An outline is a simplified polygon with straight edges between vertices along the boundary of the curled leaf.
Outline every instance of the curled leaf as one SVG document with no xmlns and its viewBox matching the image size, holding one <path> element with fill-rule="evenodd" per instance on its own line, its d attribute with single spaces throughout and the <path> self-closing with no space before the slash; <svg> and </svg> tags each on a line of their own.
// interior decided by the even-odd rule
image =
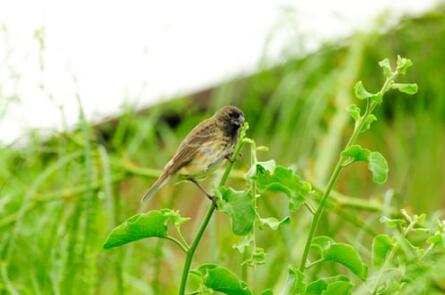
<svg viewBox="0 0 445 295">
<path fill-rule="evenodd" d="M 384 75 L 384 76 L 388 78 L 389 77 L 392 75 L 392 70 L 389 59 L 387 58 L 386 58 L 382 60 L 377 64 L 383 69 Z"/>
<path fill-rule="evenodd" d="M 263 225 L 269 226 L 272 230 L 276 230 L 282 225 L 290 224 L 291 222 L 289 215 L 281 220 L 279 220 L 273 217 L 261 218 L 259 219 L 262 226 Z"/>
<path fill-rule="evenodd" d="M 397 66 L 396 70 L 398 73 L 403 75 L 406 74 L 408 68 L 412 66 L 413 64 L 411 60 L 406 58 L 404 58 L 400 56 L 398 56 L 397 59 Z"/>
<path fill-rule="evenodd" d="M 355 249 L 355 248 L 348 244 L 344 243 L 335 243 L 330 246 L 327 250 L 324 255 L 324 260 L 328 261 L 332 261 L 343 265 L 349 269 L 353 273 L 363 280 L 365 280 L 367 276 L 367 267 L 363 262 L 359 254 Z"/>
<path fill-rule="evenodd" d="M 205 264 L 200 266 L 198 270 L 201 274 L 203 280 L 203 284 L 207 287 L 215 291 L 223 293 L 229 295 L 248 295 L 252 294 L 245 282 L 241 281 L 233 272 L 226 268 L 215 264 Z"/>
<path fill-rule="evenodd" d="M 360 118 L 360 109 L 357 105 L 353 104 L 352 104 L 348 106 L 346 110 L 350 113 L 351 117 L 356 121 Z"/>
<path fill-rule="evenodd" d="M 256 183 L 259 192 L 263 193 L 267 191 L 275 191 L 282 192 L 289 198 L 289 210 L 294 211 L 300 207 L 304 202 L 306 197 L 312 190 L 310 183 L 304 181 L 291 169 L 280 166 L 276 166 L 274 170 L 271 170 L 259 163 L 256 164 L 255 174 L 250 176 Z"/>
<path fill-rule="evenodd" d="M 373 180 L 375 183 L 382 184 L 386 182 L 389 170 L 387 161 L 386 160 L 380 153 L 376 152 L 371 152 L 369 156 L 368 165 L 369 170 L 372 172 L 373 176 Z"/>
<path fill-rule="evenodd" d="M 403 93 L 410 94 L 408 95 L 413 95 L 417 93 L 418 89 L 418 85 L 415 83 L 394 83 L 390 86 L 394 89 L 396 89 Z"/>
<path fill-rule="evenodd" d="M 370 129 L 371 126 L 374 121 L 377 121 L 377 117 L 375 115 L 371 114 L 364 119 L 364 122 L 360 130 L 360 133 L 363 133 Z"/>
<path fill-rule="evenodd" d="M 168 234 L 168 221 L 178 226 L 189 219 L 180 216 L 178 212 L 168 209 L 163 209 L 161 210 L 156 210 L 136 215 L 131 217 L 124 222 L 113 229 L 109 235 L 103 247 L 107 249 L 115 247 L 134 241 L 150 237 L 158 237 L 165 238 Z"/>
<path fill-rule="evenodd" d="M 239 191 L 224 187 L 220 187 L 217 191 L 218 201 L 218 205 L 221 211 L 229 215 L 231 219 L 232 230 L 235 234 L 243 236 L 248 234 L 252 231 L 255 218 L 256 217 L 255 212 L 253 196 L 250 190 Z"/>
<path fill-rule="evenodd" d="M 370 150 L 363 148 L 359 145 L 352 145 L 344 150 L 341 155 L 344 159 L 343 166 L 346 166 L 354 162 L 360 161 L 364 161 L 368 162 L 368 168 L 371 172 L 373 176 L 373 182 L 380 184 L 386 182 L 389 169 L 386 159 L 378 152 L 371 152 Z"/>
</svg>

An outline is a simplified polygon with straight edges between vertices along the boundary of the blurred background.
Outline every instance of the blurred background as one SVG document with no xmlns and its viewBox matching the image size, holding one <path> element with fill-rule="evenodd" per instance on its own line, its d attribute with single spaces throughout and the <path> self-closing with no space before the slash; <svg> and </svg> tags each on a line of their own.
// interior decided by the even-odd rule
<svg viewBox="0 0 445 295">
<path fill-rule="evenodd" d="M 167 185 L 145 208 L 140 208 L 140 197 L 172 155 L 180 142 L 192 127 L 223 105 L 234 104 L 242 108 L 250 125 L 248 135 L 260 145 L 269 146 L 269 152 L 261 154 L 264 160 L 275 159 L 279 164 L 295 167 L 303 177 L 321 188 L 326 183 L 336 158 L 353 126 L 345 108 L 355 101 L 352 90 L 356 80 L 363 80 L 370 90 L 379 89 L 383 79 L 376 62 L 386 57 L 394 64 L 398 54 L 412 59 L 414 66 L 403 80 L 418 83 L 420 92 L 413 97 L 391 91 L 377 112 L 378 122 L 360 140 L 360 144 L 379 151 L 388 159 L 390 170 L 388 182 L 382 186 L 373 185 L 365 165 L 345 170 L 335 190 L 344 196 L 378 204 L 391 203 L 394 207 L 440 215 L 445 205 L 445 7 L 442 1 L 302 1 L 228 1 L 220 2 L 171 0 L 149 4 L 135 1 L 118 3 L 47 1 L 17 1 L 0 4 L 0 259 L 0 289 L 7 294 L 175 294 L 184 256 L 157 239 L 139 242 L 111 251 L 102 251 L 102 245 L 110 229 L 141 210 L 166 207 L 173 208 L 192 218 L 184 228 L 191 238 L 208 203 L 190 184 Z M 266 266 L 255 269 L 254 290 L 278 287 L 286 277 L 288 263 L 295 263 L 301 252 L 311 216 L 299 211 L 293 217 L 293 223 L 284 231 L 259 235 L 268 254 Z M 197 254 L 197 263 L 218 261 L 236 271 L 242 257 L 230 246 L 239 239 L 230 232 L 227 217 L 219 213 L 214 219 Z M 371 225 L 381 214 L 380 209 L 345 209 L 342 214 L 351 218 L 347 222 L 332 214 L 326 215 L 334 221 L 320 229 L 348 241 L 363 232 L 354 221 L 357 216 Z M 265 204 L 262 209 L 281 216 L 287 204 Z M 236 166 L 238 176 L 248 170 L 249 158 L 245 156 Z"/>
</svg>

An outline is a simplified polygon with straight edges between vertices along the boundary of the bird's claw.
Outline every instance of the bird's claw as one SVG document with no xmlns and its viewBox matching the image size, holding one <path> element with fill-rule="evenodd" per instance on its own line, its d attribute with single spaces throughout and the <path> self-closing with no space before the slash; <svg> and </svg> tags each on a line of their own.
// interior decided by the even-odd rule
<svg viewBox="0 0 445 295">
<path fill-rule="evenodd" d="M 240 153 L 239 152 L 235 160 L 233 157 L 233 154 L 229 154 L 225 156 L 225 159 L 229 161 L 232 164 L 237 161 L 242 157 L 242 154 Z"/>
</svg>

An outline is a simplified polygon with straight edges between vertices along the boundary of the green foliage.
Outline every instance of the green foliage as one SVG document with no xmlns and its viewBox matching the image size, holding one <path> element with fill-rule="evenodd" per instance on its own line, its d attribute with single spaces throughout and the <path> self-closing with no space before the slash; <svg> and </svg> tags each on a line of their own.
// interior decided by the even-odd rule
<svg viewBox="0 0 445 295">
<path fill-rule="evenodd" d="M 259 192 L 263 193 L 268 191 L 273 192 L 281 192 L 285 194 L 289 201 L 289 209 L 293 211 L 297 210 L 305 201 L 306 196 L 310 193 L 312 189 L 309 183 L 304 181 L 291 169 L 281 166 L 276 166 L 272 160 L 267 162 L 259 162 L 254 166 L 254 170 L 248 173 L 248 177 L 252 178 L 256 183 Z"/>
<path fill-rule="evenodd" d="M 220 187 L 217 193 L 219 201 L 218 206 L 221 211 L 229 215 L 231 219 L 232 223 L 232 230 L 235 234 L 243 236 L 248 234 L 252 231 L 254 224 L 254 219 L 256 218 L 254 204 L 254 198 L 251 191 L 236 191 L 230 188 Z"/>
<path fill-rule="evenodd" d="M 316 248 L 321 258 L 316 262 L 330 261 L 335 262 L 341 264 L 347 268 L 353 273 L 363 280 L 365 280 L 367 276 L 367 267 L 364 263 L 356 249 L 350 245 L 345 243 L 339 243 L 335 242 L 332 238 L 325 236 L 319 236 L 314 238 L 312 242 L 311 247 Z"/>
<path fill-rule="evenodd" d="M 380 153 L 376 152 L 371 152 L 370 150 L 363 148 L 359 145 L 352 145 L 344 150 L 341 155 L 344 159 L 343 166 L 346 166 L 354 162 L 360 161 L 364 161 L 368 163 L 368 168 L 371 172 L 373 176 L 373 180 L 375 183 L 382 184 L 386 182 L 389 168 L 386 160 Z"/>
<path fill-rule="evenodd" d="M 230 295 L 248 295 L 252 294 L 248 288 L 245 282 L 243 282 L 232 272 L 226 268 L 219 266 L 215 264 L 205 264 L 197 268 L 202 277 L 202 282 L 206 287 L 219 292 Z"/>
<path fill-rule="evenodd" d="M 178 212 L 168 209 L 160 209 L 162 210 L 151 211 L 147 213 L 144 213 L 133 216 L 112 230 L 107 239 L 103 247 L 107 249 L 123 245 L 127 243 L 139 240 L 145 238 L 153 237 L 166 238 L 168 237 L 168 224 L 170 223 L 179 229 L 179 226 L 189 219 L 180 216 Z"/>
</svg>

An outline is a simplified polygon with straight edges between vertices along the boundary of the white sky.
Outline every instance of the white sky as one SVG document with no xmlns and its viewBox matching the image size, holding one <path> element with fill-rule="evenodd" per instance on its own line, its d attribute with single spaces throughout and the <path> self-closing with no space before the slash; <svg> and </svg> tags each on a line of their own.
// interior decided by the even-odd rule
<svg viewBox="0 0 445 295">
<path fill-rule="evenodd" d="M 37 1 L 4 1 L 0 2 L 0 142 L 11 142 L 30 128 L 50 130 L 62 130 L 63 126 L 59 107 L 63 108 L 69 128 L 77 122 L 78 108 L 74 93 L 78 92 L 88 118 L 95 121 L 119 113 L 124 101 L 141 107 L 150 105 L 161 99 L 192 92 L 217 84 L 221 81 L 254 72 L 259 60 L 263 56 L 266 40 L 271 39 L 266 55 L 273 64 L 285 58 L 284 49 L 294 48 L 292 54 L 302 54 L 301 49 L 296 45 L 304 35 L 304 45 L 307 50 L 315 50 L 322 42 L 348 35 L 357 30 L 370 27 L 374 19 L 384 11 L 390 11 L 394 23 L 401 14 L 418 14 L 431 9 L 439 0 L 366 0 L 354 1 L 346 0 L 328 1 L 236 0 L 214 1 L 207 0 L 119 1 Z M 34 35 L 38 28 L 44 28 L 44 51 L 39 50 L 39 43 Z M 7 103 L 7 111 L 4 116 L 1 112 Z M 41 56 L 43 61 L 43 69 L 40 63 Z M 17 96 L 19 101 L 10 99 Z"/>
</svg>

